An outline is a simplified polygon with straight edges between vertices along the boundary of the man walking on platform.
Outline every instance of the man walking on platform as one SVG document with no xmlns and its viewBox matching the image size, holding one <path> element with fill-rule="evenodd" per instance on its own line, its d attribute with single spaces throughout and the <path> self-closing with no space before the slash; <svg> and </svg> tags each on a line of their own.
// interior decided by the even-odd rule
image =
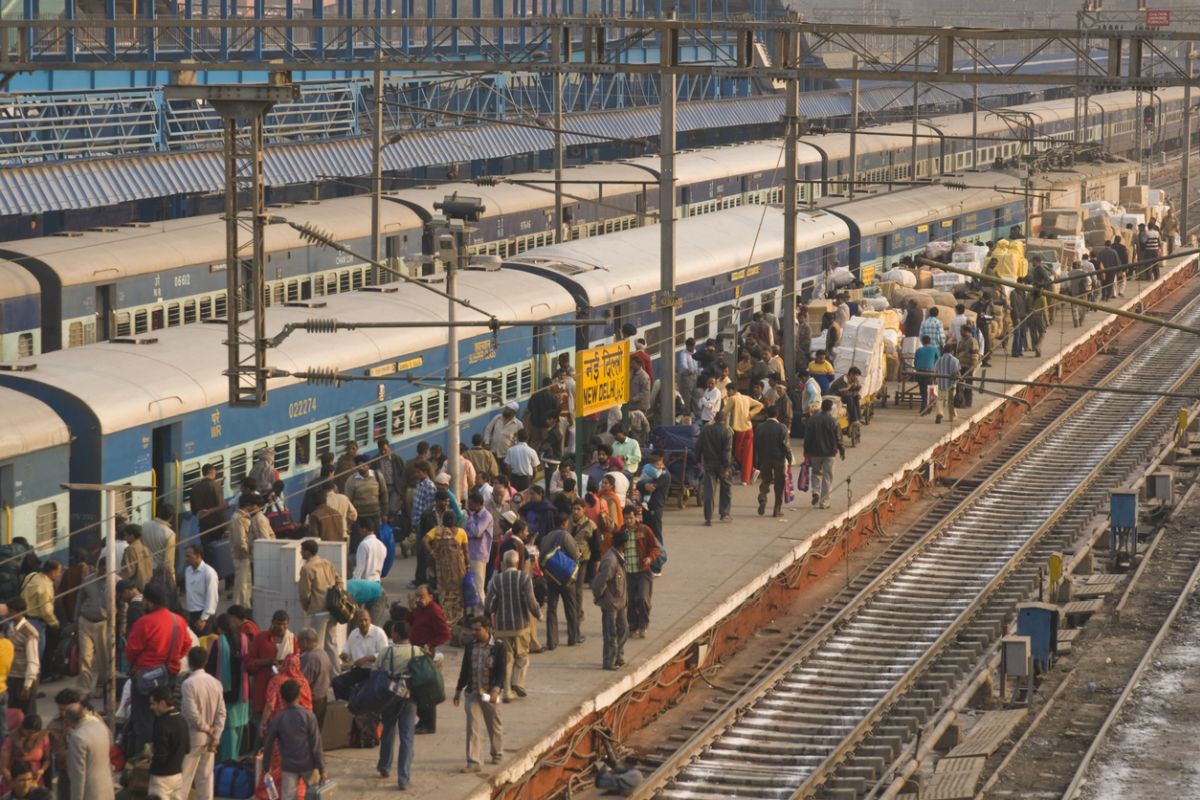
<svg viewBox="0 0 1200 800">
<path fill-rule="evenodd" d="M 804 442 L 804 454 L 810 461 L 812 476 L 812 505 L 825 509 L 830 507 L 830 498 L 833 482 L 833 459 L 836 454 L 844 461 L 845 450 L 837 423 L 832 416 L 833 400 L 826 397 L 821 404 L 821 411 L 810 418 L 806 424 Z"/>
<path fill-rule="evenodd" d="M 948 416 L 951 422 L 955 420 L 956 410 L 954 399 L 961 374 L 961 364 L 954 354 L 947 351 L 936 361 L 934 370 L 937 375 L 939 394 L 939 407 L 934 423 L 941 423 L 943 416 Z"/>
<path fill-rule="evenodd" d="M 601 560 L 592 582 L 593 601 L 601 610 L 603 645 L 603 669 L 615 670 L 624 665 L 623 650 L 628 634 L 626 614 L 627 598 L 627 574 L 625 556 L 628 534 L 623 527 L 612 534 L 611 547 Z"/>
<path fill-rule="evenodd" d="M 759 425 L 756 435 L 758 447 L 761 480 L 758 492 L 758 515 L 764 515 L 769 490 L 774 487 L 773 517 L 783 517 L 782 511 L 787 470 L 791 463 L 792 457 L 789 441 L 789 430 L 776 418 L 779 412 L 778 408 L 772 408 L 768 419 Z"/>
<path fill-rule="evenodd" d="M 579 564 L 579 553 L 574 538 L 566 529 L 569 523 L 569 514 L 558 512 L 553 530 L 534 539 L 540 554 L 542 571 L 546 578 L 547 595 L 546 600 L 546 615 L 547 637 L 544 649 L 548 651 L 557 648 L 559 640 L 558 619 L 558 604 L 561 597 L 566 620 L 568 646 L 575 646 L 584 640 L 579 629 L 579 610 L 573 584 L 561 585 L 547 572 L 547 561 L 556 550 L 560 550 Z M 574 580 L 582 579 L 577 574 Z"/>
<path fill-rule="evenodd" d="M 705 526 L 711 526 L 713 513 L 714 497 L 719 495 L 718 511 L 721 521 L 730 521 L 731 498 L 732 443 L 733 439 L 732 431 L 726 423 L 726 412 L 717 411 L 711 423 L 701 428 L 697 444 L 698 454 L 704 473 L 703 496 Z"/>
<path fill-rule="evenodd" d="M 496 705 L 500 699 L 505 676 L 507 655 L 505 647 L 492 638 L 490 622 L 484 617 L 473 621 L 473 638 L 466 643 L 453 701 L 456 707 L 461 704 L 465 692 L 466 732 L 466 752 L 467 764 L 462 772 L 479 772 L 482 764 L 484 728 L 490 741 L 491 764 L 499 764 L 503 750 L 503 728 Z"/>
<path fill-rule="evenodd" d="M 653 581 L 651 566 L 661 553 L 657 541 L 649 528 L 638 521 L 638 508 L 628 504 L 623 511 L 624 529 L 627 535 L 624 556 L 628 597 L 627 614 L 630 636 L 644 639 L 650 616 Z"/>
<path fill-rule="evenodd" d="M 525 680 L 530 644 L 530 621 L 542 618 L 530 575 L 520 569 L 520 553 L 515 550 L 508 550 L 502 555 L 503 571 L 495 574 L 488 586 L 484 613 L 495 622 L 495 637 L 508 648 L 508 659 L 504 681 L 504 702 L 512 701 L 514 693 L 519 697 L 526 697 Z"/>
</svg>

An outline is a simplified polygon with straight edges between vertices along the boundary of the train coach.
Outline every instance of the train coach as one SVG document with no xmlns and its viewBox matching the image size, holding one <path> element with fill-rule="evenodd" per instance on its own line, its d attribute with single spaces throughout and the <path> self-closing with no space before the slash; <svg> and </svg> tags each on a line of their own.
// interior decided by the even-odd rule
<svg viewBox="0 0 1200 800">
<path fill-rule="evenodd" d="M 4 425 L 0 427 L 0 544 L 9 544 L 14 537 L 22 537 L 43 552 L 64 549 L 70 524 L 67 492 L 59 484 L 67 480 L 71 437 L 68 427 L 51 407 L 33 397 L 12 389 L 0 388 L 0 403 L 4 416 Z"/>
<path fill-rule="evenodd" d="M 71 431 L 69 479 L 75 482 L 154 486 L 156 496 L 186 510 L 187 490 L 205 463 L 216 464 L 228 493 L 234 493 L 260 450 L 273 447 L 276 467 L 293 491 L 315 476 L 321 452 L 342 453 L 351 440 L 370 450 L 379 436 L 387 436 L 400 449 L 411 451 L 419 439 L 444 443 L 449 402 L 459 402 L 465 436 L 481 431 L 495 411 L 508 402 L 525 402 L 557 353 L 575 347 L 570 327 L 561 332 L 553 323 L 574 318 L 575 306 L 567 292 L 546 279 L 470 269 L 459 277 L 458 294 L 499 319 L 545 323 L 507 328 L 493 334 L 479 314 L 459 308 L 459 319 L 482 319 L 481 326 L 461 329 L 460 368 L 466 392 L 444 392 L 445 328 L 373 328 L 325 334 L 296 331 L 268 353 L 271 368 L 289 373 L 314 369 L 333 370 L 359 378 L 336 385 L 283 377 L 271 381 L 269 403 L 258 410 L 228 406 L 224 325 L 195 325 L 40 355 L 8 365 L 0 373 L 0 384 L 50 409 Z M 270 309 L 267 326 L 272 332 L 316 318 L 350 321 L 445 321 L 448 309 L 441 298 L 409 284 L 391 284 L 312 303 Z M 70 498 L 71 530 L 83 528 L 114 512 L 138 521 L 154 512 L 151 496 L 121 491 L 115 508 L 103 509 L 95 493 L 74 493 Z M 185 512 L 180 522 L 185 535 L 196 526 Z M 53 485 L 69 480 L 65 471 Z"/>
<path fill-rule="evenodd" d="M 224 325 L 198 324 L 41 355 L 0 365 L 0 385 L 47 405 L 71 432 L 69 469 L 59 480 L 152 485 L 177 508 L 186 509 L 186 490 L 206 462 L 215 464 L 232 494 L 262 448 L 275 448 L 277 466 L 293 494 L 311 478 L 321 453 L 341 453 L 351 439 L 367 450 L 385 434 L 406 458 L 420 439 L 445 444 L 448 402 L 460 402 L 464 437 L 481 430 L 504 403 L 525 403 L 559 354 L 611 340 L 629 323 L 654 346 L 659 340 L 659 229 L 649 226 L 535 249 L 504 260 L 499 268 L 469 269 L 459 275 L 459 294 L 498 319 L 530 323 L 497 330 L 464 330 L 459 360 L 467 392 L 444 392 L 445 338 L 442 328 L 370 328 L 329 335 L 296 332 L 271 351 L 267 362 L 277 370 L 334 369 L 363 379 L 332 386 L 285 377 L 272 381 L 269 405 L 261 409 L 230 408 L 226 402 Z M 837 263 L 861 270 L 918 251 L 931 238 L 997 238 L 1024 221 L 1029 186 L 1023 176 L 994 171 L 962 177 L 963 189 L 932 185 L 800 212 L 797 218 L 797 292 L 809 295 L 826 268 Z M 708 338 L 736 331 L 754 311 L 782 311 L 783 210 L 770 204 L 722 210 L 677 221 L 677 345 L 686 337 Z M 337 296 L 281 305 L 268 310 L 269 333 L 316 318 L 348 322 L 445 321 L 445 302 L 409 284 L 387 284 Z M 1115 188 L 1130 164 L 1097 165 L 1039 176 L 1036 189 L 1063 187 L 1075 192 L 1073 200 L 1097 198 L 1086 186 Z M 143 519 L 152 509 L 149 497 L 122 495 L 115 509 L 102 509 L 95 494 L 70 496 L 70 530 L 91 525 L 107 511 Z M 183 513 L 181 531 L 194 531 L 194 523 Z M 882 256 L 872 245 L 886 240 Z M 595 325 L 567 325 L 582 318 Z"/>
<path fill-rule="evenodd" d="M 0 250 L 0 275 L 24 273 L 19 281 L 4 281 L 0 333 L 5 358 L 132 336 L 224 315 L 225 297 L 225 231 L 219 214 L 150 224 L 144 223 L 6 243 Z M 1073 138 L 1074 100 L 1066 99 L 991 110 L 919 121 L 915 177 L 910 122 L 868 127 L 855 138 L 856 179 L 869 185 L 924 180 L 1016 159 L 1029 149 L 1042 150 Z M 555 242 L 552 174 L 546 171 L 508 176 L 497 186 L 454 183 L 389 192 L 380 212 L 382 252 L 392 266 L 412 273 L 424 270 L 419 254 L 431 251 L 424 225 L 437 213 L 432 205 L 453 191 L 482 197 L 486 206 L 471 251 L 508 257 Z M 681 152 L 676 158 L 676 215 L 684 218 L 740 206 L 781 201 L 784 175 L 782 141 L 776 140 Z M 654 223 L 658 210 L 657 155 L 566 169 L 562 240 L 579 240 Z M 266 229 L 268 303 L 302 302 L 388 280 L 351 256 L 312 248 L 288 227 L 271 225 Z M 1132 153 L 1140 143 L 1161 148 L 1181 145 L 1182 90 L 1168 89 L 1148 95 L 1139 121 L 1136 93 L 1118 92 L 1091 98 L 1084 137 L 1116 153 Z M 797 155 L 800 199 L 807 204 L 840 202 L 850 178 L 850 136 L 842 131 L 802 136 Z M 371 200 L 361 195 L 271 209 L 330 233 L 363 254 L 370 251 Z M 29 308 L 40 316 L 40 324 L 29 324 Z M 6 313 L 9 304 L 25 309 L 25 313 Z"/>
</svg>

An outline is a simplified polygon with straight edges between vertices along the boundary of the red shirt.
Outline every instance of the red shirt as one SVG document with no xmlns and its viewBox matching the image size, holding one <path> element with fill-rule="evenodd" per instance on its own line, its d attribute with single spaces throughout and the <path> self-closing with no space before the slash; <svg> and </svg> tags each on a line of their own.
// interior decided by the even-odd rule
<svg viewBox="0 0 1200 800">
<path fill-rule="evenodd" d="M 435 601 L 426 606 L 410 609 L 407 613 L 407 620 L 410 626 L 410 634 L 409 639 L 412 644 L 433 649 L 441 646 L 449 642 L 451 638 L 451 631 L 445 619 L 441 608 Z"/>
<path fill-rule="evenodd" d="M 274 673 L 272 669 L 277 652 L 278 642 L 273 636 L 270 629 L 256 633 L 250 641 L 250 646 L 247 658 L 247 666 L 253 677 L 251 704 L 255 713 L 261 713 L 265 705 L 268 685 Z"/>
<path fill-rule="evenodd" d="M 181 617 L 164 608 L 160 608 L 139 618 L 132 626 L 127 637 L 125 652 L 128 663 L 136 670 L 152 669 L 165 663 L 170 673 L 177 674 L 191 646 L 191 642 L 186 623 Z M 170 644 L 174 628 L 174 645 Z"/>
</svg>

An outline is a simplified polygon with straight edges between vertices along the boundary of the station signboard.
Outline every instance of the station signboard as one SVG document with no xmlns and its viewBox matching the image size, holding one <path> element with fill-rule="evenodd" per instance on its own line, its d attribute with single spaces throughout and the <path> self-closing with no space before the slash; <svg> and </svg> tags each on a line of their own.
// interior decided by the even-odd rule
<svg viewBox="0 0 1200 800">
<path fill-rule="evenodd" d="M 577 415 L 584 417 L 628 402 L 630 378 L 630 351 L 628 339 L 623 341 L 581 351 L 576 355 L 577 405 Z"/>
</svg>

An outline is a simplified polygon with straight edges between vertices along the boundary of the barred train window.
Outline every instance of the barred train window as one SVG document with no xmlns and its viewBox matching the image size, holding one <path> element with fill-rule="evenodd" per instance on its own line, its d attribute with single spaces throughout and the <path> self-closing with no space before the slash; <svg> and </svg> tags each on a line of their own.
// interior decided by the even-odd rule
<svg viewBox="0 0 1200 800">
<path fill-rule="evenodd" d="M 52 502 L 38 506 L 36 513 L 36 548 L 41 549 L 53 546 L 55 542 L 58 528 L 58 516 L 56 503 Z"/>
</svg>

